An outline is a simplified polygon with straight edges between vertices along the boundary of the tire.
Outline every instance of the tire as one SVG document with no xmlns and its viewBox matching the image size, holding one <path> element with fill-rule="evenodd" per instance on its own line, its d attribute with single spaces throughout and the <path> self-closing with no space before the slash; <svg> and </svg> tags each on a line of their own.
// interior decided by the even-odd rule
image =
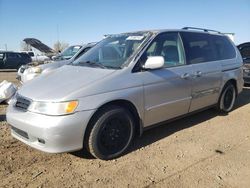
<svg viewBox="0 0 250 188">
<path fill-rule="evenodd" d="M 217 105 L 217 108 L 220 112 L 227 113 L 231 111 L 233 109 L 236 98 L 236 90 L 235 86 L 231 83 L 230 82 L 226 84 L 223 89 Z"/>
<path fill-rule="evenodd" d="M 116 158 L 122 155 L 130 145 L 133 139 L 135 130 L 134 120 L 132 115 L 127 109 L 117 106 L 110 106 L 103 109 L 97 113 L 93 120 L 90 124 L 90 128 L 88 132 L 87 139 L 85 142 L 87 142 L 87 147 L 90 153 L 95 157 L 104 160 L 108 160 Z"/>
</svg>

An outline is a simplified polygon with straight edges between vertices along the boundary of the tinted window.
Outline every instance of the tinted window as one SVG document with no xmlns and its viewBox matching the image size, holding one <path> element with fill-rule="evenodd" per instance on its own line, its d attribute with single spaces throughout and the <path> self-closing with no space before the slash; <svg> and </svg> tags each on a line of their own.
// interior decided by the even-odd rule
<svg viewBox="0 0 250 188">
<path fill-rule="evenodd" d="M 9 58 L 18 58 L 19 56 L 15 53 L 8 53 L 7 56 Z"/>
<path fill-rule="evenodd" d="M 20 53 L 19 56 L 20 54 L 22 58 L 29 59 L 31 57 L 26 53 Z"/>
<path fill-rule="evenodd" d="M 185 49 L 187 61 L 192 64 L 206 62 L 211 61 L 215 61 L 216 59 L 216 50 L 214 49 L 210 35 L 205 33 L 198 33 L 182 32 L 181 34 L 183 41 Z"/>
<path fill-rule="evenodd" d="M 28 54 L 30 57 L 34 57 L 34 53 L 32 52 L 28 52 Z"/>
<path fill-rule="evenodd" d="M 163 56 L 165 61 L 165 67 L 170 67 L 177 66 L 185 64 L 183 52 L 182 44 L 179 36 L 178 33 L 165 33 L 157 36 L 156 37 L 146 51 L 146 58 L 150 56 Z"/>
<path fill-rule="evenodd" d="M 236 55 L 236 54 L 235 50 L 233 46 L 227 37 L 223 36 L 219 36 L 213 35 L 215 36 L 211 36 L 213 40 L 214 44 L 216 48 L 217 55 L 219 60 L 230 59 L 234 58 Z"/>
<path fill-rule="evenodd" d="M 0 53 L 0 58 L 1 60 L 4 59 L 4 53 Z"/>
</svg>

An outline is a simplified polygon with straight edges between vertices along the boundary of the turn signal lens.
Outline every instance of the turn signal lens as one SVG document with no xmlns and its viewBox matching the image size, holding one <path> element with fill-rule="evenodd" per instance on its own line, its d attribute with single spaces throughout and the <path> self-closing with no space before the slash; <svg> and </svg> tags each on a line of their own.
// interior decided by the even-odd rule
<svg viewBox="0 0 250 188">
<path fill-rule="evenodd" d="M 66 110 L 65 108 L 66 113 L 73 113 L 78 105 L 78 101 L 72 101 L 68 102 L 68 104 L 66 106 Z"/>
</svg>

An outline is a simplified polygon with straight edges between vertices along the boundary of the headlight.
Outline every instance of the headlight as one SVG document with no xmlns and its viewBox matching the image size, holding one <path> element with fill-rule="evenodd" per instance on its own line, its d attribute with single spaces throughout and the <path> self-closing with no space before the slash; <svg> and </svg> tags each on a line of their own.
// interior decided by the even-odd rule
<svg viewBox="0 0 250 188">
<path fill-rule="evenodd" d="M 63 115 L 70 114 L 74 113 L 78 105 L 78 101 L 59 102 L 39 102 L 33 101 L 29 107 L 28 110 L 29 111 L 42 114 L 49 115 Z"/>
<path fill-rule="evenodd" d="M 30 72 L 32 73 L 36 73 L 39 74 L 43 71 L 42 70 L 41 68 L 37 66 L 38 67 L 34 67 L 30 68 Z"/>
<path fill-rule="evenodd" d="M 245 73 L 249 73 L 250 71 L 249 69 L 243 69 Z"/>
</svg>

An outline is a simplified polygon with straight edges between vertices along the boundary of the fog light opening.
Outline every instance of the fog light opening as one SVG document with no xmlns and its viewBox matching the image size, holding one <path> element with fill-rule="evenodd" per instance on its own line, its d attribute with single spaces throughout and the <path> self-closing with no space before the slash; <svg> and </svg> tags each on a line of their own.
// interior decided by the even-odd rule
<svg viewBox="0 0 250 188">
<path fill-rule="evenodd" d="M 45 140 L 40 138 L 38 138 L 38 142 L 44 144 L 45 144 Z"/>
</svg>

